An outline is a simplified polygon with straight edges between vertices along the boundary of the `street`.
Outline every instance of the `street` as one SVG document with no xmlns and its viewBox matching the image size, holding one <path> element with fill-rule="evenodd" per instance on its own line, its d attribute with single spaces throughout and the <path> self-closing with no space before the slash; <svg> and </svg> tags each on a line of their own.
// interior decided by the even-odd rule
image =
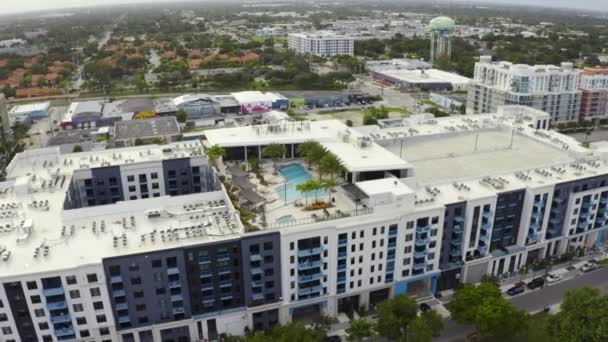
<svg viewBox="0 0 608 342">
<path fill-rule="evenodd" d="M 598 288 L 604 292 L 608 292 L 608 267 L 603 267 L 591 272 L 582 274 L 570 279 L 533 291 L 528 290 L 523 294 L 510 298 L 510 301 L 519 309 L 532 313 L 538 312 L 551 305 L 555 305 L 561 302 L 566 292 L 573 289 L 584 287 L 591 287 Z M 441 342 L 455 342 L 464 341 L 464 337 L 469 334 L 474 332 L 473 327 L 459 324 L 448 318 L 444 324 L 444 328 L 440 337 L 435 338 L 434 341 Z"/>
<path fill-rule="evenodd" d="M 543 309 L 548 306 L 560 303 L 563 297 L 568 290 L 584 287 L 593 287 L 601 289 L 604 292 L 608 292 L 608 268 L 603 267 L 588 273 L 582 274 L 572 279 L 561 282 L 554 285 L 546 286 L 541 289 L 524 293 L 511 299 L 511 301 L 517 308 L 531 312 L 535 312 Z"/>
</svg>

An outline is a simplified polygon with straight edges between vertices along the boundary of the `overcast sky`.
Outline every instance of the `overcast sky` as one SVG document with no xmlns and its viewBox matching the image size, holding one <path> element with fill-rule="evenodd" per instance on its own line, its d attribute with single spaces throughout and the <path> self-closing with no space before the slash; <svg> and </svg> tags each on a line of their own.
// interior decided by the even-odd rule
<svg viewBox="0 0 608 342">
<path fill-rule="evenodd" d="M 0 0 L 0 15 L 10 13 L 49 9 L 55 9 L 71 7 L 85 7 L 94 4 L 105 5 L 131 3 L 160 2 L 160 1 L 169 2 L 183 2 L 183 0 L 156 0 L 154 1 L 148 0 L 78 0 Z M 549 6 L 574 7 L 585 9 L 608 11 L 608 0 L 476 0 L 480 2 L 515 4 Z M 465 0 L 456 0 L 453 2 L 463 1 Z M 343 3 L 349 0 L 342 0 Z"/>
</svg>

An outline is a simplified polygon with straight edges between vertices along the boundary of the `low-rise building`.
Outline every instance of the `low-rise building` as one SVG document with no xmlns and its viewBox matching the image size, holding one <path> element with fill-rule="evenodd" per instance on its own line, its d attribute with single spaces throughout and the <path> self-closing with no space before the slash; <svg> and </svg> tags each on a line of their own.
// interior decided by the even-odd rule
<svg viewBox="0 0 608 342">
<path fill-rule="evenodd" d="M 580 119 L 585 120 L 599 120 L 608 118 L 608 67 L 598 67 L 594 68 L 586 68 L 582 71 L 580 83 L 581 95 Z"/>
<path fill-rule="evenodd" d="M 168 117 L 160 117 L 147 119 L 123 121 L 119 121 L 115 123 L 113 142 L 115 147 L 121 147 L 134 146 L 155 143 L 169 143 L 181 140 L 181 130 L 179 124 L 173 115 Z"/>
<path fill-rule="evenodd" d="M 371 71 L 371 75 L 374 82 L 385 85 L 395 86 L 401 88 L 407 89 L 444 90 L 466 90 L 471 80 L 467 77 L 437 69 L 416 70 L 398 69 L 382 69 L 384 70 Z"/>
<path fill-rule="evenodd" d="M 312 33 L 290 33 L 288 36 L 288 47 L 289 49 L 301 54 L 309 54 L 326 57 L 326 56 L 345 55 L 354 55 L 354 39 L 351 37 L 343 35 L 339 35 L 330 31 L 320 31 Z"/>
<path fill-rule="evenodd" d="M 23 123 L 29 124 L 35 120 L 43 118 L 48 116 L 48 111 L 50 107 L 50 102 L 42 102 L 40 103 L 36 103 L 21 105 L 17 105 L 11 108 L 9 112 L 9 121 L 11 126 L 18 122 Z"/>
</svg>

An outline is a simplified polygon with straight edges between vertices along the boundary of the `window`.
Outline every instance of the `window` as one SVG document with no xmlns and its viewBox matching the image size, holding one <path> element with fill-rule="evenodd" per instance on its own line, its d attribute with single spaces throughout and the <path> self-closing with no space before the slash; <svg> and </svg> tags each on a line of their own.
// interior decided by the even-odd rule
<svg viewBox="0 0 608 342">
<path fill-rule="evenodd" d="M 413 234 L 407 234 L 405 237 L 405 241 L 408 242 L 413 240 Z"/>
<path fill-rule="evenodd" d="M 153 268 L 158 268 L 162 267 L 162 260 L 160 259 L 155 259 L 157 260 L 152 260 L 151 264 Z"/>
<path fill-rule="evenodd" d="M 432 216 L 431 224 L 437 224 L 439 221 L 439 217 L 437 216 L 433 217 Z"/>
<path fill-rule="evenodd" d="M 273 250 L 273 244 L 270 240 L 269 242 L 264 242 L 263 247 L 263 248 L 265 251 L 269 251 Z"/>
<path fill-rule="evenodd" d="M 8 335 L 12 334 L 12 329 L 9 327 L 2 327 L 2 332 L 4 335 Z"/>
<path fill-rule="evenodd" d="M 76 312 L 82 312 L 84 311 L 83 304 L 73 304 L 73 311 Z"/>
<path fill-rule="evenodd" d="M 404 253 L 406 254 L 411 253 L 412 249 L 412 246 L 406 246 L 404 249 Z"/>
<path fill-rule="evenodd" d="M 26 283 L 28 290 L 34 290 L 38 288 L 37 283 L 34 281 L 29 281 Z"/>
<path fill-rule="evenodd" d="M 94 274 L 87 274 L 87 281 L 90 283 L 94 283 L 98 281 L 97 274 L 93 273 Z"/>
<path fill-rule="evenodd" d="M 157 190 L 155 189 L 159 189 L 159 183 L 152 183 L 152 189 Z"/>
<path fill-rule="evenodd" d="M 41 297 L 38 295 L 34 295 L 30 297 L 31 301 L 33 304 L 37 304 L 41 303 Z"/>
<path fill-rule="evenodd" d="M 110 331 L 109 332 L 109 328 L 105 327 L 101 328 L 100 329 L 100 335 L 105 336 L 105 335 L 109 335 Z"/>
<path fill-rule="evenodd" d="M 98 288 L 91 288 L 90 291 L 92 297 L 98 297 L 102 294 L 100 294 L 100 289 Z"/>
<path fill-rule="evenodd" d="M 49 326 L 47 322 L 42 322 L 37 325 L 39 325 L 39 329 L 42 330 L 48 330 L 49 328 Z"/>
<path fill-rule="evenodd" d="M 38 317 L 44 317 L 45 315 L 45 310 L 43 309 L 35 309 L 34 312 L 35 316 Z"/>
<path fill-rule="evenodd" d="M 80 295 L 79 290 L 70 290 L 69 293 L 70 298 L 75 299 L 80 298 Z"/>
<path fill-rule="evenodd" d="M 150 174 L 152 180 L 153 179 L 158 179 L 158 173 L 156 172 L 154 172 Z"/>
<path fill-rule="evenodd" d="M 139 277 L 134 277 L 132 278 L 131 279 L 131 284 L 134 285 L 141 285 L 141 278 Z"/>
<path fill-rule="evenodd" d="M 77 317 L 76 320 L 77 325 L 84 325 L 88 322 L 86 322 L 86 318 L 84 317 Z"/>
<path fill-rule="evenodd" d="M 128 190 L 130 192 L 135 192 L 137 188 L 136 187 L 135 185 L 129 185 Z"/>
<path fill-rule="evenodd" d="M 97 314 L 96 319 L 98 323 L 103 323 L 107 322 L 107 319 L 105 315 L 101 314 L 102 315 L 98 315 Z"/>
<path fill-rule="evenodd" d="M 8 320 L 8 318 L 6 314 L 4 313 L 0 313 L 0 322 L 3 322 Z"/>
<path fill-rule="evenodd" d="M 136 311 L 140 312 L 141 311 L 145 311 L 146 309 L 146 305 L 144 304 L 137 304 L 136 307 Z"/>
<path fill-rule="evenodd" d="M 77 284 L 77 281 L 75 276 L 67 276 L 66 278 L 66 282 L 68 285 L 72 285 Z"/>
<path fill-rule="evenodd" d="M 94 302 L 93 305 L 95 310 L 102 310 L 104 308 L 103 303 L 104 302 L 99 301 L 98 302 Z"/>
<path fill-rule="evenodd" d="M 80 332 L 80 336 L 83 337 L 89 337 L 90 335 L 89 331 L 87 330 L 81 330 Z"/>
<path fill-rule="evenodd" d="M 135 291 L 133 294 L 134 298 L 143 298 L 144 294 L 143 291 Z"/>
<path fill-rule="evenodd" d="M 406 228 L 407 229 L 413 229 L 414 227 L 414 221 L 409 221 L 408 223 L 407 221 Z"/>
</svg>

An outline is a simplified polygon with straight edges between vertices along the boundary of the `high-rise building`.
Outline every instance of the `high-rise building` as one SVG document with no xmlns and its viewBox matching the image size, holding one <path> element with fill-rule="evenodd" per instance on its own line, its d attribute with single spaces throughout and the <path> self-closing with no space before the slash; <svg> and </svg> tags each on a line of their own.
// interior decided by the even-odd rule
<svg viewBox="0 0 608 342">
<path fill-rule="evenodd" d="M 288 35 L 288 47 L 289 49 L 301 54 L 310 54 L 323 57 L 339 55 L 354 55 L 354 39 L 351 37 L 343 35 L 339 35 L 330 31 L 319 31 L 312 33 L 292 33 Z"/>
<path fill-rule="evenodd" d="M 390 127 L 351 128 L 336 120 L 280 122 L 207 131 L 208 144 L 226 148 L 224 159 L 230 161 L 225 180 L 239 185 L 239 191 L 228 194 L 210 166 L 198 141 L 65 154 L 54 148 L 27 151 L 16 155 L 7 170 L 7 180 L 0 183 L 0 332 L 2 341 L 24 342 L 80 340 L 101 342 L 186 341 L 218 340 L 221 334 L 241 335 L 247 331 L 267 329 L 279 323 L 372 308 L 387 298 L 402 294 L 421 297 L 458 286 L 459 282 L 478 283 L 484 275 L 509 275 L 539 260 L 605 244 L 608 223 L 608 147 L 600 143 L 587 150 L 571 137 L 548 130 L 550 115 L 526 106 L 503 106 L 496 113 L 462 117 L 411 116 Z M 345 184 L 315 195 L 333 204 L 325 210 L 305 210 L 305 194 L 297 192 L 297 185 L 312 177 L 305 164 L 294 156 L 299 144 L 313 139 L 343 161 Z M 238 167 L 243 161 L 261 158 L 263 146 L 279 143 L 286 147 L 285 161 L 274 160 L 279 174 L 266 179 L 267 185 L 258 184 Z M 244 223 L 231 201 L 237 195 L 242 206 L 265 206 L 264 213 Z"/>
<path fill-rule="evenodd" d="M 586 68 L 582 71 L 580 83 L 581 95 L 580 118 L 584 120 L 598 120 L 608 118 L 608 67 L 597 67 L 595 68 Z"/>
<path fill-rule="evenodd" d="M 444 58 L 451 59 L 452 39 L 452 34 L 455 27 L 455 23 L 453 19 L 445 16 L 440 16 L 431 20 L 429 24 L 431 32 L 431 38 L 430 61 L 432 65 L 440 58 Z"/>
<path fill-rule="evenodd" d="M 580 92 L 579 88 L 580 70 L 574 69 L 572 63 L 563 63 L 559 66 L 547 65 L 537 65 L 533 66 L 521 64 L 513 64 L 509 62 L 492 62 L 491 56 L 481 56 L 479 62 L 475 64 L 474 78 L 469 87 L 467 103 L 467 114 L 474 114 L 495 112 L 499 106 L 512 104 L 529 106 L 548 113 L 553 122 L 577 121 L 580 107 Z"/>
</svg>

